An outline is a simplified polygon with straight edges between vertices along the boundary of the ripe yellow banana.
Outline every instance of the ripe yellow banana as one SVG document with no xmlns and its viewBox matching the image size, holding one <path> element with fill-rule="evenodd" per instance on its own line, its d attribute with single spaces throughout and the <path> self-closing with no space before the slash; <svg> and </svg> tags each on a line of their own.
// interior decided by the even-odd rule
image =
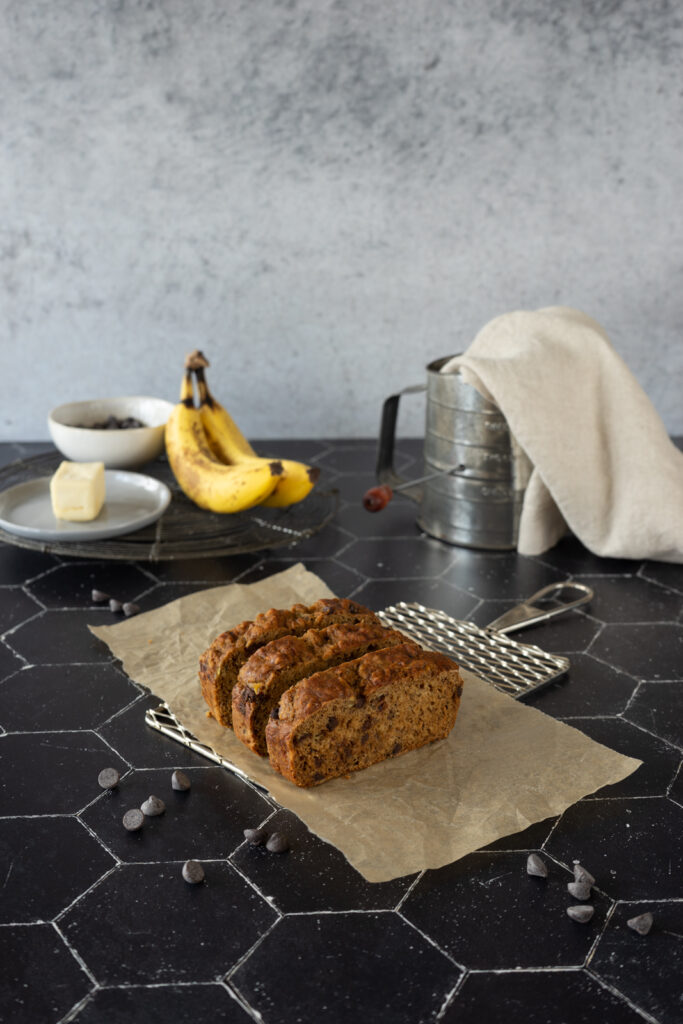
<svg viewBox="0 0 683 1024">
<path fill-rule="evenodd" d="M 167 422 L 165 435 L 167 455 L 174 475 L 184 493 L 201 508 L 220 513 L 235 513 L 259 504 L 272 493 L 282 472 L 281 462 L 254 457 L 240 464 L 228 465 L 218 460 L 209 448 L 198 410 L 195 406 L 191 370 L 185 370 L 180 397 Z"/>
<path fill-rule="evenodd" d="M 320 476 L 320 468 L 312 467 L 292 460 L 282 459 L 283 472 L 272 494 L 260 503 L 266 507 L 285 507 L 303 500 L 310 492 Z"/>
<path fill-rule="evenodd" d="M 256 452 L 227 411 L 212 395 L 206 382 L 203 366 L 197 365 L 195 360 L 194 372 L 197 380 L 200 402 L 199 412 L 202 425 L 206 433 L 208 443 L 215 456 L 225 463 L 239 463 L 258 457 Z M 202 358 L 200 353 L 194 353 L 188 359 L 198 356 Z"/>
<path fill-rule="evenodd" d="M 204 371 L 209 364 L 201 352 L 195 351 L 187 358 L 186 367 L 192 369 L 197 379 L 200 401 L 200 416 L 210 449 L 218 459 L 227 464 L 243 464 L 258 456 L 227 411 L 214 397 L 209 390 Z M 303 500 L 310 493 L 320 474 L 320 470 L 297 461 L 284 459 L 280 461 L 283 470 L 274 491 L 259 504 L 268 507 L 285 507 Z"/>
</svg>

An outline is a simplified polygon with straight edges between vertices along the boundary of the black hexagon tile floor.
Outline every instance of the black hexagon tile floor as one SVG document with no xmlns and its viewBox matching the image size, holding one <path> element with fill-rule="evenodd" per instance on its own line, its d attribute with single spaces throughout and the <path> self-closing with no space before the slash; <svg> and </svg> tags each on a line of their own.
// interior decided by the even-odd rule
<svg viewBox="0 0 683 1024">
<path fill-rule="evenodd" d="M 98 664 L 35 665 L 16 672 L 0 683 L 0 723 L 7 731 L 63 730 L 93 728 L 101 724 L 141 696 L 141 691 L 114 664 Z M 78 703 L 73 701 L 73 693 L 78 693 Z"/>
<path fill-rule="evenodd" d="M 123 1024 L 140 1018 L 147 1024 L 226 1024 L 249 1024 L 253 1019 L 225 986 L 218 983 L 195 983 L 180 985 L 153 985 L 101 989 L 88 998 L 79 1009 L 77 1017 L 79 1024 Z"/>
<path fill-rule="evenodd" d="M 81 819 L 122 862 L 137 862 L 196 859 L 200 850 L 202 859 L 223 860 L 244 841 L 243 829 L 250 826 L 259 827 L 272 813 L 272 806 L 253 789 L 242 785 L 238 779 L 218 767 L 184 768 L 190 783 L 190 790 L 177 791 L 172 788 L 171 769 L 135 770 L 127 774 L 116 787 L 103 794 L 81 814 Z M 151 796 L 157 796 L 165 805 L 165 813 L 147 818 L 142 828 L 132 833 L 122 826 L 123 815 L 131 808 L 139 808 Z"/>
<path fill-rule="evenodd" d="M 224 860 L 204 860 L 205 882 L 191 885 L 181 875 L 183 860 L 173 862 L 121 865 L 90 890 L 60 917 L 59 925 L 71 947 L 75 949 L 101 985 L 212 981 L 235 965 L 276 920 L 278 916 L 262 897 Z"/>
<path fill-rule="evenodd" d="M 266 1021 L 282 1024 L 298 1021 L 334 1020 L 342 1024 L 355 1024 L 360 1018 L 405 1024 L 432 1019 L 454 988 L 461 974 L 461 969 L 404 920 L 393 913 L 368 913 L 292 915 L 279 921 L 247 959 L 229 977 L 230 983 Z"/>
<path fill-rule="evenodd" d="M 61 609 L 68 607 L 93 607 L 92 591 L 97 590 L 123 603 L 133 601 L 155 581 L 144 571 L 135 565 L 113 562 L 103 564 L 69 561 L 42 575 L 27 585 L 28 592 L 45 607 Z"/>
<path fill-rule="evenodd" d="M 0 818 L 0 876 L 4 881 L 0 903 L 0 923 L 28 923 L 51 920 L 115 865 L 117 861 L 75 816 L 49 816 Z"/>
<path fill-rule="evenodd" d="M 520 852 L 488 852 L 469 855 L 455 863 L 425 875 L 403 903 L 402 914 L 430 937 L 459 964 L 472 969 L 500 969 L 564 967 L 580 967 L 585 962 L 610 906 L 609 900 L 595 892 L 590 899 L 595 914 L 589 925 L 576 923 L 567 916 L 565 909 L 576 902 L 566 889 L 574 877 L 571 871 L 548 861 L 548 878 L 530 877 L 526 871 L 527 854 Z"/>
<path fill-rule="evenodd" d="M 247 1024 L 357 1024 L 456 1024 L 594 1024 L 672 1024 L 683 1018 L 683 565 L 598 558 L 570 536 L 538 558 L 450 547 L 421 535 L 414 504 L 398 494 L 383 512 L 372 515 L 361 507 L 362 492 L 374 481 L 375 442 L 309 440 L 287 445 L 287 454 L 320 465 L 325 486 L 337 489 L 340 507 L 333 523 L 298 545 L 244 555 L 143 564 L 71 558 L 0 543 L 0 1015 L 11 1024 Z M 525 701 L 607 746 L 644 761 L 633 775 L 586 797 L 566 810 L 437 870 L 377 884 L 366 883 L 339 852 L 253 786 L 147 727 L 143 715 L 159 701 L 132 680 L 86 625 L 121 621 L 106 605 L 92 606 L 92 588 L 149 609 L 204 587 L 262 579 L 301 560 L 335 591 L 379 609 L 406 599 L 484 625 L 545 584 L 571 577 L 594 588 L 594 600 L 576 612 L 521 634 L 519 638 L 570 658 L 570 671 Z M 567 889 L 577 859 L 596 877 L 588 899 L 593 915 L 584 923 L 569 918 L 567 908 L 578 904 Z M 290 848 L 278 854 L 244 840 L 245 827 L 285 832 Z M 421 444 L 410 439 L 397 442 L 396 467 L 407 476 L 421 472 Z M 138 832 L 123 827 L 124 812 L 142 806 L 152 794 L 164 801 L 164 813 L 145 817 Z M 548 878 L 530 877 L 525 866 L 531 851 L 545 860 Z M 193 885 L 181 873 L 188 859 L 200 863 L 205 879 Z M 0 464 L 30 452 L 31 446 L 0 445 Z M 103 767 L 119 771 L 118 786 L 104 790 L 97 781 Z M 173 769 L 185 770 L 192 788 L 180 793 L 170 785 Z M 649 934 L 640 934 L 627 923 L 648 912 L 654 918 Z M 283 455 L 282 442 L 262 442 L 261 449 Z"/>
<path fill-rule="evenodd" d="M 0 928 L 0 962 L 2 966 L 2 987 L 0 991 L 0 1019 L 15 1024 L 37 1024 L 41 1022 L 63 1020 L 72 1008 L 78 1005 L 93 987 L 92 980 L 64 941 L 57 928 L 50 924 L 37 924 L 28 926 L 13 925 Z"/>
</svg>

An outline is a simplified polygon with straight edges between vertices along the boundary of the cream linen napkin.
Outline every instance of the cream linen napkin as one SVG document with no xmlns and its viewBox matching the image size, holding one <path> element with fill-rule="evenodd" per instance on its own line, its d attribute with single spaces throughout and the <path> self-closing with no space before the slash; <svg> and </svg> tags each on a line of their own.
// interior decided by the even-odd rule
<svg viewBox="0 0 683 1024">
<path fill-rule="evenodd" d="M 656 410 L 599 325 L 584 313 L 567 307 L 550 307 L 535 311 L 516 311 L 493 319 L 478 334 L 466 352 L 443 365 L 442 373 L 460 368 L 463 378 L 499 407 L 506 418 L 515 442 L 523 449 L 533 465 L 521 512 L 518 549 L 521 554 L 538 554 L 553 546 L 569 528 L 591 552 L 601 556 L 683 562 L 683 455 L 671 441 Z"/>
</svg>

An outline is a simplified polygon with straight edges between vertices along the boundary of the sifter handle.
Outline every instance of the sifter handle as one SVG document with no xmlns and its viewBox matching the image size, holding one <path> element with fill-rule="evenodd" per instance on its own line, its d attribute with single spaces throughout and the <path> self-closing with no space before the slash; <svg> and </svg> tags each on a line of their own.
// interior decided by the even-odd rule
<svg viewBox="0 0 683 1024">
<path fill-rule="evenodd" d="M 401 395 L 425 392 L 427 388 L 426 384 L 408 386 L 400 392 L 388 397 L 383 404 L 377 461 L 376 466 L 376 475 L 380 483 L 389 485 L 393 489 L 399 490 L 405 495 L 418 503 L 422 500 L 422 489 L 397 474 L 393 465 L 396 427 L 399 403 Z"/>
</svg>

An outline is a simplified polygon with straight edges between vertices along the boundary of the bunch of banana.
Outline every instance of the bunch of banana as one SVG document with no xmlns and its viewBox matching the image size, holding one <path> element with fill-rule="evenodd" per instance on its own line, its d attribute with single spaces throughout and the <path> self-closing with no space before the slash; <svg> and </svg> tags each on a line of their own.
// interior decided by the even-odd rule
<svg viewBox="0 0 683 1024">
<path fill-rule="evenodd" d="M 174 408 L 166 425 L 165 435 L 166 451 L 171 468 L 183 492 L 200 507 L 217 513 L 235 513 L 263 502 L 274 492 L 284 468 L 279 461 L 260 458 L 254 454 L 237 464 L 227 464 L 215 455 L 208 443 L 199 408 L 195 404 L 192 371 L 186 367 L 181 388 L 180 400 Z"/>
<path fill-rule="evenodd" d="M 214 397 L 209 390 L 204 370 L 210 365 L 201 351 L 196 350 L 187 357 L 186 367 L 194 372 L 197 380 L 200 400 L 199 415 L 209 448 L 222 463 L 235 467 L 248 465 L 259 457 L 227 411 Z M 267 507 L 285 507 L 301 501 L 309 494 L 320 475 L 320 470 L 297 461 L 282 458 L 279 462 L 282 468 L 274 490 L 258 503 Z"/>
</svg>

